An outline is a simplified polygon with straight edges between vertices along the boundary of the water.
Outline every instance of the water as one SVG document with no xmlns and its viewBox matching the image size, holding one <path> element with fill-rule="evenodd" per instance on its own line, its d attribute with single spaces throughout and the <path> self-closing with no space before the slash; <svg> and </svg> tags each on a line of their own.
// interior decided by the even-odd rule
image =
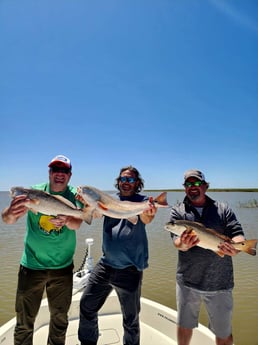
<svg viewBox="0 0 258 345">
<path fill-rule="evenodd" d="M 175 275 L 177 260 L 177 251 L 173 246 L 169 234 L 163 228 L 164 223 L 168 221 L 169 209 L 159 209 L 154 221 L 147 226 L 150 253 L 149 268 L 144 271 L 144 279 L 142 295 L 163 304 L 176 309 L 175 290 Z M 233 258 L 235 275 L 234 301 L 233 330 L 235 345 L 258 345 L 258 298 L 257 294 L 258 284 L 258 256 L 253 257 L 244 253 L 240 254 Z M 2 260 L 0 268 L 0 326 L 14 316 L 14 302 L 16 287 L 18 266 L 23 247 L 25 217 L 13 225 L 7 225 L 0 220 L 0 227 L 1 241 L 0 245 Z M 258 208 L 241 208 L 239 204 L 244 204 L 254 199 L 258 200 L 258 193 L 236 192 L 213 192 L 209 193 L 212 198 L 228 202 L 235 212 L 245 231 L 247 238 L 258 238 Z M 85 253 L 85 238 L 94 238 L 94 245 L 92 249 L 92 254 L 96 262 L 101 254 L 102 219 L 95 219 L 91 227 L 84 223 L 77 234 L 77 248 L 75 256 L 75 270 L 79 269 Z M 168 201 L 171 205 L 183 198 L 184 192 L 168 192 Z M 8 205 L 10 200 L 8 192 L 0 192 L 0 210 Z M 207 317 L 203 308 L 200 315 L 200 322 L 207 326 Z M 158 193 L 150 193 L 154 196 Z"/>
</svg>

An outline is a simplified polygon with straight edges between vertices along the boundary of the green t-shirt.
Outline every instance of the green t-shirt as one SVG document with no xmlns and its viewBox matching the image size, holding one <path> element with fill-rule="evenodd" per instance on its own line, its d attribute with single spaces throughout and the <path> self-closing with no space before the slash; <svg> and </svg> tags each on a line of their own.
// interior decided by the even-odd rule
<svg viewBox="0 0 258 345">
<path fill-rule="evenodd" d="M 24 240 L 24 251 L 21 260 L 21 264 L 26 267 L 32 269 L 58 269 L 66 267 L 72 264 L 76 245 L 76 230 L 71 230 L 65 226 L 61 228 L 56 228 L 49 220 L 50 216 L 41 214 L 41 213 L 36 214 L 29 210 L 27 214 L 26 233 Z M 52 193 L 50 194 L 61 195 L 72 202 L 76 206 L 81 207 L 81 204 L 75 199 L 76 191 L 75 187 L 68 186 L 64 192 L 60 193 Z M 50 193 L 50 189 L 49 183 L 34 185 L 33 189 L 43 190 Z"/>
</svg>

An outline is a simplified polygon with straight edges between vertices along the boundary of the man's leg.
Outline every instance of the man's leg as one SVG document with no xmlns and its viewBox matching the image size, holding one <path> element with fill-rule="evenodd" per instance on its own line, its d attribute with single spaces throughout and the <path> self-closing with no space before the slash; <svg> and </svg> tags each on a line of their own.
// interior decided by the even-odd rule
<svg viewBox="0 0 258 345">
<path fill-rule="evenodd" d="M 80 305 L 80 316 L 78 333 L 78 337 L 82 345 L 96 345 L 98 340 L 99 335 L 98 322 L 98 312 L 99 310 L 105 302 L 106 299 L 112 290 L 112 286 L 109 282 L 109 277 L 110 275 L 109 268 L 99 264 L 97 264 L 91 273 L 86 287 L 81 298 Z"/>
<path fill-rule="evenodd" d="M 70 307 L 72 296 L 73 270 L 73 264 L 68 267 L 63 269 L 53 270 L 48 270 L 48 280 L 46 286 L 46 290 L 48 301 L 50 313 L 50 321 L 49 328 L 48 345 L 65 345 L 65 338 L 68 325 L 68 312 Z"/>
<path fill-rule="evenodd" d="M 140 345 L 140 324 L 139 320 L 141 291 L 142 279 L 143 274 L 134 267 L 130 267 L 122 270 L 117 270 L 114 281 L 113 281 L 120 303 L 123 316 L 123 324 L 124 330 L 123 345 Z"/>
<path fill-rule="evenodd" d="M 216 345 L 233 345 L 232 326 L 233 301 L 232 293 L 231 289 L 227 291 L 218 291 L 214 292 L 206 293 L 204 300 L 205 305 L 208 313 L 209 319 L 209 327 L 216 336 Z"/>
<path fill-rule="evenodd" d="M 193 330 L 191 329 L 185 328 L 178 326 L 177 327 L 177 337 L 178 345 L 189 345 L 192 337 Z"/>
<path fill-rule="evenodd" d="M 177 312 L 177 335 L 178 345 L 189 345 L 192 337 L 193 329 L 198 326 L 198 322 L 200 307 L 202 300 L 201 294 L 196 290 L 187 287 L 185 287 L 179 276 L 176 283 L 176 290 Z"/>
<path fill-rule="evenodd" d="M 14 345 L 32 345 L 33 341 L 34 322 L 38 312 L 43 294 L 46 278 L 46 272 L 44 271 L 30 270 L 23 266 L 20 266 L 18 277 L 18 283 L 16 295 L 16 300 L 15 304 L 16 312 L 16 324 L 14 334 Z"/>
</svg>

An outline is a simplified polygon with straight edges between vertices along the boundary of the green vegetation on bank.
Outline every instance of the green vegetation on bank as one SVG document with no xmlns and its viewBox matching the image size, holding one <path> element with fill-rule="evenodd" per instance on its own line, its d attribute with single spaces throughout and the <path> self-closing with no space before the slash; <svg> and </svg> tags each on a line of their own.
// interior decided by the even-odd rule
<svg viewBox="0 0 258 345">
<path fill-rule="evenodd" d="M 209 188 L 208 191 L 213 192 L 258 192 L 258 188 Z M 184 189 L 145 189 L 145 191 L 152 192 L 150 191 L 159 192 L 163 191 L 172 192 L 184 192 Z"/>
</svg>

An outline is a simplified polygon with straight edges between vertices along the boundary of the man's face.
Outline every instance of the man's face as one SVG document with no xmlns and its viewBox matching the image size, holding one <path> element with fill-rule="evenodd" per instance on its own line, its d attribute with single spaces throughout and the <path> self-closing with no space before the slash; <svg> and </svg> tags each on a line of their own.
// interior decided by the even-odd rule
<svg viewBox="0 0 258 345">
<path fill-rule="evenodd" d="M 205 195 L 207 188 L 208 187 L 206 182 L 205 181 L 201 181 L 198 179 L 194 177 L 191 177 L 187 179 L 184 184 L 186 194 L 190 200 L 194 203 L 197 202 L 197 203 L 206 201 L 205 200 Z"/>
<path fill-rule="evenodd" d="M 136 190 L 139 183 L 139 180 L 136 179 L 136 176 L 134 172 L 129 170 L 126 170 L 121 173 L 118 184 L 121 196 L 130 196 L 134 195 Z"/>
<path fill-rule="evenodd" d="M 49 173 L 50 189 L 54 192 L 61 192 L 65 190 L 68 184 L 72 174 L 70 170 L 64 167 L 56 167 L 54 166 L 49 169 Z"/>
</svg>

